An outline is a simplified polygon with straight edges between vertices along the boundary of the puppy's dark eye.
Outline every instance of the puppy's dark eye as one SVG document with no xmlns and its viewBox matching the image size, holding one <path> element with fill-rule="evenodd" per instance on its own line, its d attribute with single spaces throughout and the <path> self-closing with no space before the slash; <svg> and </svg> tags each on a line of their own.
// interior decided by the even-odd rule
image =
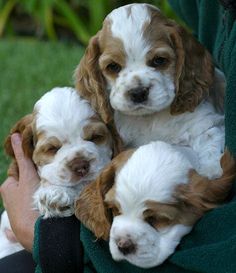
<svg viewBox="0 0 236 273">
<path fill-rule="evenodd" d="M 163 57 L 155 56 L 157 57 L 155 57 L 150 61 L 149 66 L 156 68 L 162 67 L 168 63 L 168 59 Z"/>
<path fill-rule="evenodd" d="M 111 62 L 113 63 L 108 64 L 106 68 L 107 70 L 108 71 L 112 73 L 119 73 L 121 70 L 122 69 L 120 65 L 115 62 Z"/>
</svg>

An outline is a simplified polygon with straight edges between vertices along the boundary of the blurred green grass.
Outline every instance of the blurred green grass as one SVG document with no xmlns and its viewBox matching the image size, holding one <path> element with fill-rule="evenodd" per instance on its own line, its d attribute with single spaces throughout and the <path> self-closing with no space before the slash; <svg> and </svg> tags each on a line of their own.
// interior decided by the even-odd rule
<svg viewBox="0 0 236 273">
<path fill-rule="evenodd" d="M 9 161 L 6 157 L 3 150 L 3 142 L 13 124 L 23 116 L 28 113 L 32 112 L 34 104 L 40 96 L 53 87 L 58 86 L 73 86 L 73 80 L 72 78 L 73 72 L 83 53 L 84 48 L 74 45 L 68 45 L 50 42 L 41 42 L 34 40 L 21 40 L 13 39 L 9 40 L 0 40 L 0 118 L 0 134 L 0 185 L 6 177 L 6 172 Z"/>
</svg>

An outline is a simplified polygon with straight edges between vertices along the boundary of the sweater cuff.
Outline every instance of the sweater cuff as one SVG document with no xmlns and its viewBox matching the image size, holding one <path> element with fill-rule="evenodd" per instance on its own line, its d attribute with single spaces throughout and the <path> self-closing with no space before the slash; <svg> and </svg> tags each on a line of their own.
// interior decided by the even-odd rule
<svg viewBox="0 0 236 273">
<path fill-rule="evenodd" d="M 72 217 L 42 219 L 42 217 L 38 218 L 35 225 L 35 232 L 33 250 L 33 257 L 37 265 L 35 273 L 63 273 L 65 272 L 70 273 L 74 273 L 83 272 L 83 250 L 82 245 L 80 241 L 80 223 L 75 216 L 71 216 Z"/>
</svg>

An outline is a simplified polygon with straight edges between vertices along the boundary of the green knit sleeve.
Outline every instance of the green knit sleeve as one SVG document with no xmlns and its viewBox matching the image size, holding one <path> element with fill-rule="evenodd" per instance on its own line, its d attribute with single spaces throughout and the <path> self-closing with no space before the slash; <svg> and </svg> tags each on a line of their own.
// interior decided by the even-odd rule
<svg viewBox="0 0 236 273">
<path fill-rule="evenodd" d="M 36 222 L 35 225 L 34 230 L 34 234 L 33 251 L 33 258 L 36 264 L 36 268 L 35 273 L 42 273 L 41 266 L 40 267 L 39 250 L 39 239 L 40 241 L 39 234 L 39 228 L 41 217 L 39 217 Z"/>
</svg>

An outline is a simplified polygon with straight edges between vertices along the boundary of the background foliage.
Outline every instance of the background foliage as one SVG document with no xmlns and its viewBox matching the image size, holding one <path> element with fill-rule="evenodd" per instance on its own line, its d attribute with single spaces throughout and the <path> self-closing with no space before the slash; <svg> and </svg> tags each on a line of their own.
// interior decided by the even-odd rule
<svg viewBox="0 0 236 273">
<path fill-rule="evenodd" d="M 132 3 L 134 1 L 114 0 L 34 0 L 0 0 L 0 37 L 16 35 L 17 34 L 35 36 L 41 39 L 46 38 L 50 40 L 74 40 L 78 41 L 82 44 L 87 44 L 89 38 L 99 30 L 106 15 L 113 9 L 126 4 Z M 166 0 L 139 1 L 138 0 L 134 2 L 144 2 L 156 5 L 168 16 L 178 20 Z"/>
</svg>

